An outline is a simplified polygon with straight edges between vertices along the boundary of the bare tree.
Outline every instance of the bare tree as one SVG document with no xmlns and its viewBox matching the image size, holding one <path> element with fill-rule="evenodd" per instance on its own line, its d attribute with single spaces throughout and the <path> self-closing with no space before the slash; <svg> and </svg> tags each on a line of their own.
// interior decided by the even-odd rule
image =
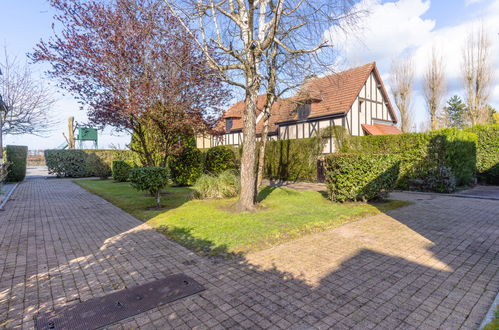
<svg viewBox="0 0 499 330">
<path fill-rule="evenodd" d="M 254 209 L 256 190 L 255 170 L 257 97 L 262 87 L 263 75 L 265 64 L 265 54 L 276 44 L 290 57 L 302 63 L 309 63 L 309 67 L 322 56 L 322 51 L 329 46 L 324 35 L 325 31 L 340 21 L 356 16 L 351 12 L 353 0 L 325 0 L 321 1 L 301 0 L 296 1 L 276 0 L 192 0 L 178 1 L 164 0 L 190 33 L 195 36 L 195 30 L 199 31 L 198 43 L 213 68 L 217 69 L 227 83 L 242 88 L 245 95 L 245 108 L 243 114 L 243 139 L 241 163 L 241 191 L 237 209 L 242 211 Z"/>
<path fill-rule="evenodd" d="M 466 100 L 468 111 L 468 117 L 471 125 L 484 123 L 488 120 L 488 115 L 486 107 L 490 94 L 493 81 L 490 52 L 491 44 L 490 39 L 483 25 L 479 29 L 471 31 L 468 36 L 463 49 L 462 66 L 463 81 L 466 94 Z"/>
<path fill-rule="evenodd" d="M 411 107 L 411 99 L 413 90 L 414 72 L 414 67 L 412 58 L 392 62 L 391 75 L 391 88 L 392 94 L 401 117 L 401 128 L 402 132 L 406 132 L 410 131 L 412 118 Z"/>
<path fill-rule="evenodd" d="M 10 58 L 6 47 L 5 46 L 3 59 L 0 63 L 0 68 L 3 74 L 0 77 L 0 91 L 6 106 L 1 113 L 1 128 L 4 134 L 8 135 L 29 134 L 41 135 L 47 132 L 54 122 L 50 117 L 50 110 L 55 101 L 53 95 L 48 86 L 43 83 L 34 77 L 33 73 L 27 63 L 21 63 L 18 58 Z"/>
<path fill-rule="evenodd" d="M 444 74 L 445 68 L 442 57 L 434 47 L 433 47 L 431 52 L 430 61 L 425 72 L 423 82 L 423 87 L 424 95 L 430 119 L 431 129 L 433 130 L 437 129 L 440 109 L 446 87 Z"/>
</svg>

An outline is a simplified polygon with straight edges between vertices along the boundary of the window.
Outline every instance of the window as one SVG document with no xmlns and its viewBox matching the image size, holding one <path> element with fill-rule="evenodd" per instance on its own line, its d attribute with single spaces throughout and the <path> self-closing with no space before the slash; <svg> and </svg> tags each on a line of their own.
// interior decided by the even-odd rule
<svg viewBox="0 0 499 330">
<path fill-rule="evenodd" d="M 233 124 L 233 118 L 226 118 L 226 132 L 230 132 L 231 128 L 232 130 Z"/>
<path fill-rule="evenodd" d="M 306 103 L 298 106 L 297 111 L 298 116 L 298 120 L 305 120 L 310 115 L 311 109 L 311 105 L 310 103 Z"/>
</svg>

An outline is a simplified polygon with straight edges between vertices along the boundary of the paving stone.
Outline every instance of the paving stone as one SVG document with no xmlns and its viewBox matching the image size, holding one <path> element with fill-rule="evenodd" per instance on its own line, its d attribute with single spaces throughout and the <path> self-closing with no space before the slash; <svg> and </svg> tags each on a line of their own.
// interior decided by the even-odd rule
<svg viewBox="0 0 499 330">
<path fill-rule="evenodd" d="M 108 328 L 243 329 L 263 328 L 288 329 L 330 328 L 341 329 L 454 328 L 472 329 L 478 326 L 499 288 L 499 209 L 496 201 L 479 199 L 400 193 L 393 194 L 392 198 L 413 201 L 412 205 L 289 242 L 274 248 L 250 254 L 239 260 L 216 261 L 198 256 L 168 239 L 145 224 L 66 179 L 38 179 L 28 179 L 20 185 L 0 216 L 0 327 L 30 329 L 34 327 L 33 317 L 41 310 L 77 303 L 112 292 L 138 285 L 176 273 L 185 273 L 204 285 L 208 289 L 202 293 L 171 303 L 122 321 Z"/>
</svg>

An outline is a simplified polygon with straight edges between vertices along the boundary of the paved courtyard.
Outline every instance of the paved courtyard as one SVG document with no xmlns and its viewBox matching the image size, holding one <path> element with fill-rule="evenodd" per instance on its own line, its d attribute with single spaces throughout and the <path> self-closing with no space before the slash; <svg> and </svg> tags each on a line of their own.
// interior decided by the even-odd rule
<svg viewBox="0 0 499 330">
<path fill-rule="evenodd" d="M 252 254 L 238 261 L 209 260 L 198 256 L 164 237 L 136 219 L 98 197 L 87 192 L 69 180 L 32 178 L 20 185 L 0 216 L 0 327 L 34 328 L 33 317 L 38 311 L 80 302 L 176 273 L 185 273 L 204 285 L 207 291 L 160 307 L 121 322 L 110 328 L 200 328 L 248 328 L 299 329 L 319 328 L 396 329 L 476 329 L 499 289 L 499 202 L 492 200 L 398 193 L 392 197 L 414 201 L 412 205 L 384 214 L 371 217 Z"/>
</svg>

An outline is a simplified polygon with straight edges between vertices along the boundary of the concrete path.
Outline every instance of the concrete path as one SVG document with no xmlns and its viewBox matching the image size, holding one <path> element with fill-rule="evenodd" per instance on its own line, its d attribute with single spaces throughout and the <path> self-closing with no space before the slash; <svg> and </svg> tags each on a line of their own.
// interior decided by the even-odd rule
<svg viewBox="0 0 499 330">
<path fill-rule="evenodd" d="M 386 329 L 476 329 L 499 289 L 499 209 L 497 201 L 396 193 L 395 198 L 413 200 L 415 204 L 381 215 L 368 218 L 250 255 L 239 261 L 214 261 L 203 258 L 176 244 L 121 210 L 67 180 L 59 179 L 29 179 L 20 185 L 0 216 L 0 327 L 34 328 L 33 317 L 38 311 L 77 303 L 121 289 L 145 283 L 175 273 L 185 273 L 206 286 L 207 290 L 199 294 L 165 305 L 116 324 L 110 328 L 238 329 L 263 328 L 286 329 L 329 328 Z"/>
</svg>

